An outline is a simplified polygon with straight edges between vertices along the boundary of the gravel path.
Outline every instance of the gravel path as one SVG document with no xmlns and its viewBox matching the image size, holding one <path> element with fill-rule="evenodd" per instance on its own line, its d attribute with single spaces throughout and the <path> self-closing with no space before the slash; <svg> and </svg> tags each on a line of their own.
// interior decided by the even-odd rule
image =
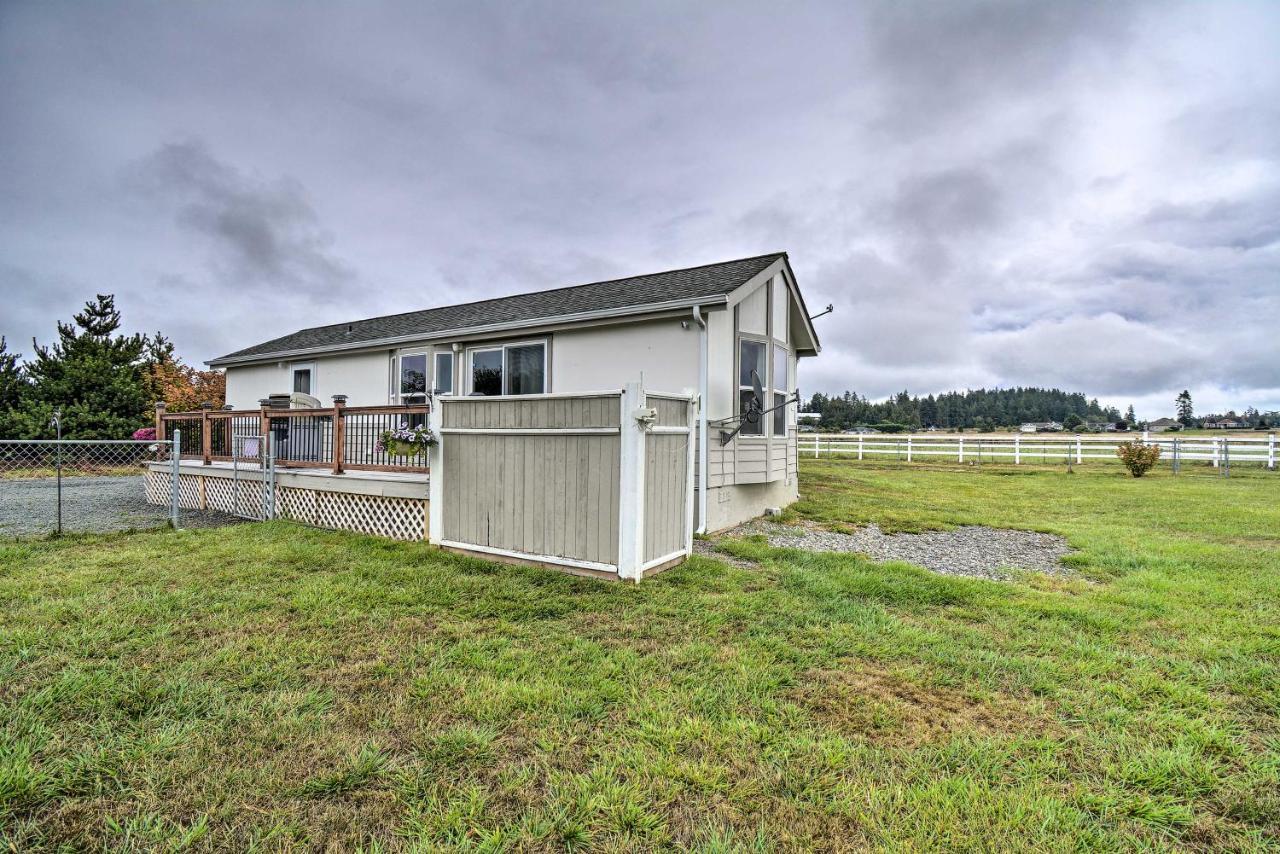
<svg viewBox="0 0 1280 854">
<path fill-rule="evenodd" d="M 849 534 L 837 533 L 810 527 L 795 527 L 757 520 L 727 532 L 723 535 L 739 537 L 763 533 L 774 547 L 863 554 L 877 561 L 901 560 L 944 574 L 1004 581 L 1012 579 L 1015 570 L 1027 570 L 1063 576 L 1076 574 L 1060 560 L 1073 551 L 1063 537 L 1033 532 L 977 526 L 966 526 L 947 531 L 933 531 L 916 534 L 885 534 L 874 523 Z M 714 541 L 701 541 L 699 551 L 714 551 Z M 716 553 L 721 560 L 727 556 Z"/>
<path fill-rule="evenodd" d="M 116 477 L 65 477 L 62 486 L 64 532 L 103 532 L 164 526 L 168 520 L 168 508 L 145 503 L 143 476 Z M 57 520 L 57 498 L 56 477 L 27 480 L 0 480 L 0 537 L 40 535 L 55 532 Z M 180 527 L 210 527 L 242 521 L 237 517 L 210 511 L 181 510 Z"/>
</svg>

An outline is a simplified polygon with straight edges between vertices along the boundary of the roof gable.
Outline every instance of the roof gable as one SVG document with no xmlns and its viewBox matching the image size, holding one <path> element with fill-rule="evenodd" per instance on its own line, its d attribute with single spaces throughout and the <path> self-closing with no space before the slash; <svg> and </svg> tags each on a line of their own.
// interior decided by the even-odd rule
<svg viewBox="0 0 1280 854">
<path fill-rule="evenodd" d="M 603 281 L 305 329 L 212 359 L 210 365 L 222 365 L 308 351 L 347 349 L 401 339 L 422 338 L 487 328 L 518 328 L 541 322 L 584 315 L 615 312 L 620 315 L 672 303 L 717 299 L 723 301 L 725 296 L 780 259 L 785 259 L 785 252 L 639 276 Z"/>
</svg>

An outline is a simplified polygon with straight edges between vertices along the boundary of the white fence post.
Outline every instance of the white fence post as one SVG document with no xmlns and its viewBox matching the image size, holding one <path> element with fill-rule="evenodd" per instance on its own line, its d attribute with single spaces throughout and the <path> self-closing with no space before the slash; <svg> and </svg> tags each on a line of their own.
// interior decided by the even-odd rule
<svg viewBox="0 0 1280 854">
<path fill-rule="evenodd" d="M 1269 434 L 1268 441 L 1267 468 L 1271 470 L 1276 470 L 1276 434 L 1273 432 Z"/>
<path fill-rule="evenodd" d="M 434 395 L 427 416 L 427 426 L 436 434 L 437 443 L 428 450 L 428 506 L 427 533 L 429 542 L 438 545 L 443 538 L 444 482 L 444 458 L 443 411 L 444 397 Z"/>
<path fill-rule="evenodd" d="M 1014 437 L 1014 459 L 1015 465 L 1020 465 L 1020 436 L 1016 435 Z"/>
<path fill-rule="evenodd" d="M 818 460 L 820 452 L 821 433 L 814 434 L 814 458 Z"/>
<path fill-rule="evenodd" d="M 1082 449 L 1082 440 L 1078 435 L 1075 440 L 1076 456 L 1076 464 L 1083 464 Z"/>
<path fill-rule="evenodd" d="M 909 464 L 912 460 L 912 452 L 913 448 L 912 441 L 913 443 L 912 436 L 908 435 L 907 440 L 907 453 L 906 460 Z"/>
<path fill-rule="evenodd" d="M 639 383 L 627 383 L 621 396 L 619 503 L 619 538 L 618 573 L 620 578 L 640 582 L 643 559 L 642 547 L 644 539 L 644 428 L 635 418 L 635 411 L 645 405 L 645 395 Z"/>
<path fill-rule="evenodd" d="M 1212 461 L 1212 467 L 1218 468 L 1220 464 L 1221 448 L 1221 439 L 1215 436 L 1212 440 L 1212 449 L 1211 453 Z"/>
<path fill-rule="evenodd" d="M 959 439 L 958 450 L 958 462 L 963 464 L 964 460 L 964 437 L 960 435 Z"/>
<path fill-rule="evenodd" d="M 1142 440 L 1144 444 L 1149 442 L 1150 436 L 1150 430 L 1144 430 L 1143 433 Z"/>
<path fill-rule="evenodd" d="M 859 461 L 863 460 L 864 456 L 863 451 L 863 442 L 864 438 L 862 434 L 859 434 L 858 439 L 858 459 Z"/>
</svg>

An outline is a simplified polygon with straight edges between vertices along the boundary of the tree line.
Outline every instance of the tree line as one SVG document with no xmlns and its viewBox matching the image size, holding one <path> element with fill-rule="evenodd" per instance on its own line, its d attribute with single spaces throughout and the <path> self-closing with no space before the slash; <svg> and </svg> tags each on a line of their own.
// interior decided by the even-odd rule
<svg viewBox="0 0 1280 854">
<path fill-rule="evenodd" d="M 24 361 L 21 354 L 10 350 L 6 337 L 0 335 L 0 438 L 33 439 L 53 436 L 52 417 L 57 412 L 65 439 L 125 439 L 141 428 L 154 425 L 154 405 L 163 399 L 173 410 L 193 410 L 206 401 L 219 408 L 225 399 L 225 377 L 221 372 L 200 370 L 184 364 L 175 354 L 173 343 L 158 332 L 154 335 L 121 334 L 122 320 L 112 295 L 98 295 L 68 322 L 57 322 L 57 340 L 45 347 L 33 340 L 33 357 Z"/>
<path fill-rule="evenodd" d="M 924 428 L 991 430 L 1019 425 L 1028 422 L 1056 422 L 1069 426 L 1092 423 L 1117 423 L 1125 420 L 1115 407 L 1106 407 L 1080 393 L 1051 389 L 1018 387 L 1007 389 L 982 389 L 950 392 L 938 395 L 914 396 L 905 390 L 883 401 L 875 402 L 852 391 L 836 396 L 815 394 L 804 404 L 805 411 L 819 414 L 818 428 L 822 430 L 839 430 L 865 426 L 891 431 Z"/>
</svg>

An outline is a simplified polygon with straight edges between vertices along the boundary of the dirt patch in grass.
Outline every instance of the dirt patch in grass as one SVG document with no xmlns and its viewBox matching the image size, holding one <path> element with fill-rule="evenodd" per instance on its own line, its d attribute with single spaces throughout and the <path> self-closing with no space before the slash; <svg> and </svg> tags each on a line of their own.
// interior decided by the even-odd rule
<svg viewBox="0 0 1280 854">
<path fill-rule="evenodd" d="M 983 736 L 1046 735 L 1057 729 L 1057 724 L 1048 718 L 1043 709 L 1007 696 L 976 697 L 951 687 L 916 683 L 873 663 L 858 662 L 847 669 L 816 669 L 808 672 L 789 698 L 819 721 L 846 737 L 861 737 L 879 745 L 908 747 L 945 741 L 959 734 Z"/>
</svg>

